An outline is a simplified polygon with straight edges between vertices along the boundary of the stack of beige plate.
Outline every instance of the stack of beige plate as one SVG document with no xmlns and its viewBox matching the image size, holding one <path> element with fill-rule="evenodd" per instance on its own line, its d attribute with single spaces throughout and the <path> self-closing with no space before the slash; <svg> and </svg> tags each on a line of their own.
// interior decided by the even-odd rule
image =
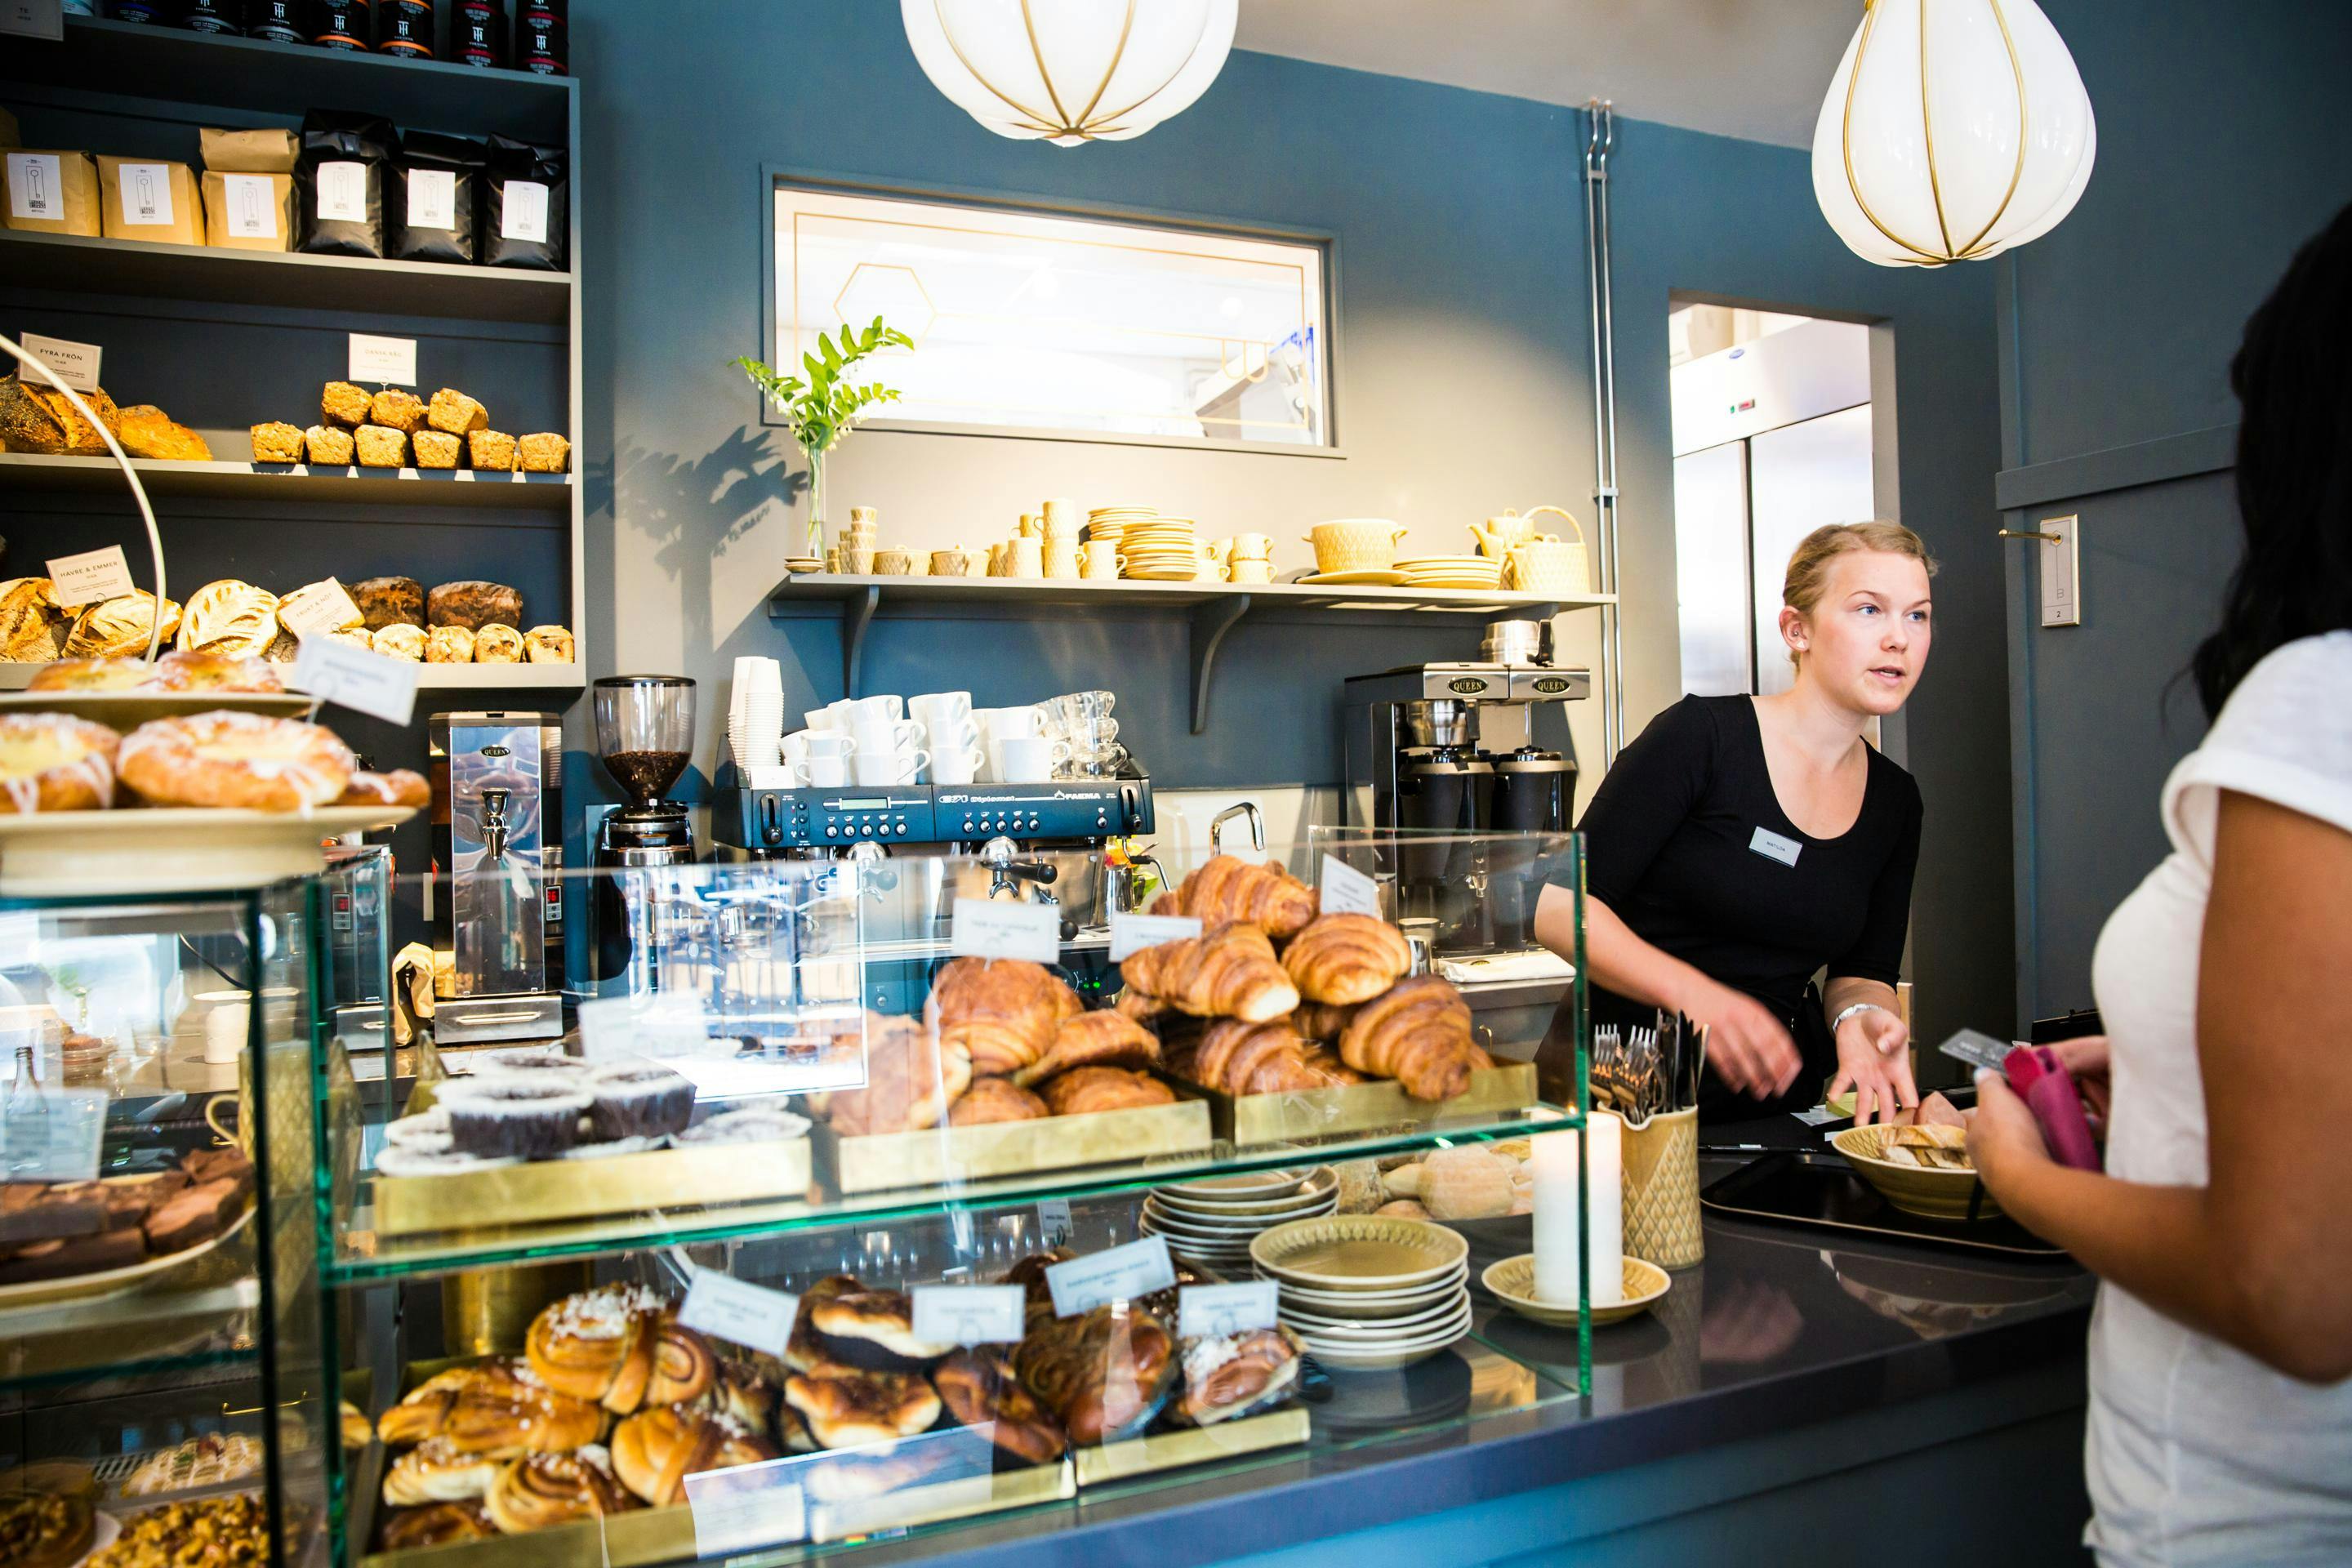
<svg viewBox="0 0 2352 1568">
<path fill-rule="evenodd" d="M 1338 1177 L 1333 1168 L 1323 1166 L 1307 1170 L 1297 1169 L 1234 1174 L 1156 1188 L 1144 1201 L 1141 1227 L 1146 1234 L 1163 1236 L 1173 1251 L 1200 1264 L 1239 1277 L 1246 1277 L 1251 1267 L 1251 1245 L 1260 1234 L 1278 1225 L 1334 1214 L 1338 1200 Z"/>
<path fill-rule="evenodd" d="M 1397 561 L 1394 569 L 1402 574 L 1404 586 L 1421 588 L 1454 588 L 1485 591 L 1499 588 L 1503 561 L 1478 555 L 1442 555 Z"/>
<path fill-rule="evenodd" d="M 1473 1317 L 1468 1291 L 1467 1243 L 1458 1233 L 1431 1222 L 1388 1215 L 1334 1215 L 1289 1223 L 1264 1232 L 1251 1244 L 1250 1257 L 1258 1275 L 1277 1281 L 1280 1321 L 1300 1335 L 1318 1362 L 1328 1369 L 1370 1371 L 1405 1367 L 1439 1353 L 1468 1333 Z"/>
<path fill-rule="evenodd" d="M 1137 524 L 1149 522 L 1158 518 L 1158 509 L 1149 506 L 1115 506 L 1095 509 L 1088 513 L 1087 540 L 1119 542 L 1126 529 Z"/>
<path fill-rule="evenodd" d="M 1191 519 L 1157 517 L 1128 525 L 1121 532 L 1119 554 L 1123 563 L 1123 575 L 1133 580 L 1187 581 L 1195 578 L 1202 562 Z"/>
</svg>

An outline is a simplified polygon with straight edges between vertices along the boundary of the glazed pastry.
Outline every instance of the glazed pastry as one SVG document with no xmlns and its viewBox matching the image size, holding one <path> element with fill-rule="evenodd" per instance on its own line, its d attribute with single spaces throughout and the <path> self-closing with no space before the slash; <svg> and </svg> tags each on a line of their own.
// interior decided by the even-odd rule
<svg viewBox="0 0 2352 1568">
<path fill-rule="evenodd" d="M 285 689 L 279 674 L 260 658 L 215 651 L 194 651 L 183 649 L 163 654 L 155 663 L 148 684 L 156 689 L 177 692 L 220 691 L 244 693 L 277 693 Z"/>
<path fill-rule="evenodd" d="M 321 416 L 331 425 L 354 428 L 369 422 L 373 398 L 363 387 L 347 381 L 331 381 L 324 384 L 321 400 Z"/>
<path fill-rule="evenodd" d="M 974 1072 L 984 1076 L 1006 1076 L 1038 1060 L 1051 1045 L 1063 1024 L 1084 1009 L 1078 996 L 1041 965 L 1023 960 L 961 957 L 950 960 L 936 975 L 925 1016 L 934 1023 L 941 1046 L 961 1047 L 970 1056 Z"/>
<path fill-rule="evenodd" d="M 426 663 L 436 664 L 467 664 L 474 661 L 475 634 L 471 629 L 458 626 L 435 626 L 428 630 L 425 653 Z"/>
<path fill-rule="evenodd" d="M 445 1437 L 435 1436 L 396 1456 L 385 1470 L 383 1488 L 383 1501 L 395 1508 L 435 1502 L 483 1498 L 508 1461 L 488 1454 L 460 1449 Z"/>
<path fill-rule="evenodd" d="M 917 1019 L 894 1017 L 872 1034 L 867 1042 L 867 1081 L 863 1089 L 832 1094 L 824 1110 L 835 1133 L 851 1136 L 912 1131 L 938 1125 L 972 1080 L 972 1065 L 963 1047 L 935 1039 Z"/>
<path fill-rule="evenodd" d="M 354 768 L 350 749 L 323 726 L 243 712 L 217 711 L 184 718 L 152 720 L 123 739 L 116 762 L 122 782 L 151 804 L 289 811 L 326 805 L 341 795 Z"/>
<path fill-rule="evenodd" d="M 460 437 L 487 426 L 487 413 L 484 405 L 475 399 L 455 389 L 444 387 L 435 393 L 428 405 L 427 419 L 432 428 Z"/>
<path fill-rule="evenodd" d="M 188 601 L 182 619 L 178 645 L 182 649 L 257 657 L 265 651 L 278 636 L 277 596 L 247 582 L 226 578 L 204 585 Z"/>
<path fill-rule="evenodd" d="M 1176 1097 L 1163 1083 L 1147 1074 L 1119 1068 L 1083 1067 L 1051 1079 L 1044 1086 L 1043 1094 L 1053 1114 L 1060 1116 L 1132 1109 L 1173 1102 Z"/>
<path fill-rule="evenodd" d="M 208 461 L 212 456 L 207 443 L 195 431 L 171 419 L 161 408 L 149 404 L 121 408 L 118 438 L 129 457 L 163 460 Z"/>
<path fill-rule="evenodd" d="M 826 1373 L 793 1374 L 785 1384 L 784 1398 L 805 1420 L 813 1436 L 825 1448 L 850 1447 L 870 1443 L 891 1442 L 929 1429 L 942 1409 L 939 1395 L 919 1373 L 840 1370 Z"/>
<path fill-rule="evenodd" d="M 528 1081 L 495 1078 L 454 1080 L 441 1086 L 437 1100 L 450 1112 L 450 1129 L 455 1152 L 488 1157 L 520 1156 L 528 1159 L 551 1157 L 572 1148 L 579 1140 L 579 1122 L 590 1112 L 591 1096 L 572 1083 Z"/>
<path fill-rule="evenodd" d="M 527 662 L 572 664 L 576 658 L 574 637 L 567 628 L 554 625 L 544 625 L 531 628 L 523 636 Z"/>
<path fill-rule="evenodd" d="M 105 809 L 112 804 L 121 738 L 108 727 L 63 713 L 12 712 L 0 716 L 0 813 L 19 814 Z"/>
<path fill-rule="evenodd" d="M 249 426 L 254 461 L 260 463 L 292 464 L 303 461 L 304 431 L 289 423 L 272 421 Z"/>
<path fill-rule="evenodd" d="M 27 577 L 0 582 L 0 662 L 48 663 L 61 657 L 72 624 L 55 599 L 52 581 L 46 577 Z"/>
<path fill-rule="evenodd" d="M 423 776 L 410 770 L 396 769 L 385 773 L 355 770 L 335 804 L 341 805 L 399 805 L 421 808 L 430 804 L 430 788 Z"/>
<path fill-rule="evenodd" d="M 1105 1009 L 1081 1013 L 1064 1021 L 1045 1052 L 1037 1061 L 1014 1071 L 1013 1082 L 1025 1088 L 1079 1067 L 1100 1066 L 1140 1068 L 1155 1065 L 1160 1058 L 1160 1041 L 1135 1021 L 1116 1011 Z"/>
<path fill-rule="evenodd" d="M 1340 1037 L 1339 1052 L 1347 1066 L 1376 1077 L 1395 1079 L 1413 1099 L 1434 1101 L 1451 1099 L 1466 1091 L 1476 1059 L 1470 1010 L 1454 986 L 1438 975 L 1408 977 L 1374 1000 L 1362 1004 Z"/>
<path fill-rule="evenodd" d="M 586 1071 L 584 1084 L 593 1100 L 589 1113 L 591 1136 L 598 1140 L 663 1136 L 683 1131 L 691 1120 L 696 1095 L 694 1084 L 681 1074 L 650 1062 L 618 1062 L 593 1068 Z"/>
<path fill-rule="evenodd" d="M 356 444 L 352 429 L 331 425 L 313 425 L 302 433 L 303 452 L 311 466 L 348 468 L 354 465 L 356 458 Z M 261 438 L 257 432 L 256 442 L 257 456 Z"/>
<path fill-rule="evenodd" d="M 610 1447 L 613 1468 L 619 1479 L 635 1497 L 656 1507 L 685 1501 L 684 1479 L 690 1475 L 780 1458 L 782 1451 L 750 1427 L 725 1415 L 677 1405 L 647 1409 L 619 1423 Z"/>
<path fill-rule="evenodd" d="M 1009 1360 L 992 1349 L 969 1349 L 957 1352 L 935 1370 L 932 1380 L 950 1415 L 961 1426 L 992 1425 L 992 1439 L 998 1449 L 1026 1464 L 1045 1464 L 1061 1457 L 1068 1443 L 1058 1423 L 1021 1383 Z"/>
<path fill-rule="evenodd" d="M 1121 972 L 1129 987 L 1159 998 L 1195 1016 L 1232 1016 L 1255 1023 L 1268 1022 L 1293 1012 L 1300 996 L 1275 956 L 1271 942 L 1260 927 L 1239 920 L 1207 926 L 1200 936 L 1143 949 L 1124 960 Z"/>
<path fill-rule="evenodd" d="M 635 1504 L 610 1468 L 610 1458 L 603 1447 L 588 1447 L 571 1453 L 529 1455 L 509 1462 L 483 1499 L 486 1511 L 501 1534 L 519 1534 L 627 1510 Z"/>
<path fill-rule="evenodd" d="M 481 628 L 474 634 L 474 661 L 480 664 L 520 663 L 524 661 L 525 642 L 521 635 L 510 626 L 494 624 Z"/>
<path fill-rule="evenodd" d="M 1355 913 L 1322 914 L 1299 931 L 1284 952 L 1282 963 L 1305 1002 L 1339 1005 L 1361 1003 L 1380 994 L 1412 971 L 1412 950 L 1401 930 L 1373 916 Z"/>
<path fill-rule="evenodd" d="M 949 1125 L 959 1127 L 1036 1119 L 1051 1114 L 1044 1100 L 1029 1089 L 1003 1078 L 975 1079 L 968 1091 L 955 1102 L 949 1114 Z"/>
<path fill-rule="evenodd" d="M 1317 893 L 1278 866 L 1247 864 L 1235 857 L 1220 855 L 1210 859 L 1185 879 L 1179 888 L 1154 900 L 1152 913 L 1185 915 L 1200 919 L 1207 925 L 1227 921 L 1245 921 L 1256 925 L 1276 942 L 1286 940 L 1307 926 L 1320 910 Z"/>
<path fill-rule="evenodd" d="M 413 662 L 423 662 L 425 646 L 425 633 L 423 628 L 406 625 L 392 625 L 370 632 L 370 644 L 372 650 L 381 656 Z"/>
<path fill-rule="evenodd" d="M 154 667 L 133 658 L 81 658 L 67 659 L 39 667 L 26 684 L 28 690 L 88 691 L 136 689 L 146 686 L 154 673 Z"/>
<path fill-rule="evenodd" d="M 1251 1331 L 1242 1334 L 1190 1342 L 1183 1351 L 1183 1390 L 1171 1410 L 1171 1418 L 1181 1425 L 1204 1426 L 1262 1411 L 1287 1395 L 1298 1379 L 1303 1346 L 1289 1329 L 1280 1327 Z"/>
<path fill-rule="evenodd" d="M 479 1502 L 470 1500 L 433 1503 L 419 1507 L 392 1510 L 384 1517 L 380 1534 L 379 1550 L 387 1553 L 493 1538 L 499 1531 Z"/>
<path fill-rule="evenodd" d="M 64 652 L 68 658 L 145 658 L 155 618 L 154 595 L 141 589 L 83 608 L 66 638 Z M 182 620 L 182 608 L 175 601 L 163 600 L 163 627 L 158 647 L 167 650 Z"/>
<path fill-rule="evenodd" d="M 801 1294 L 782 1363 L 792 1372 L 811 1373 L 836 1372 L 845 1373 L 854 1370 L 834 1362 L 819 1342 L 812 1320 L 814 1308 L 823 1301 L 841 1295 L 865 1292 L 866 1288 L 853 1276 L 840 1275 L 823 1278 Z"/>
<path fill-rule="evenodd" d="M 1346 1068 L 1327 1052 L 1312 1051 L 1284 1019 L 1255 1026 L 1234 1018 L 1213 1022 L 1193 1039 L 1171 1048 L 1165 1065 L 1173 1075 L 1205 1089 L 1233 1096 L 1304 1091 L 1363 1081 L 1360 1075 Z"/>
<path fill-rule="evenodd" d="M 1027 1389 L 1059 1419 L 1071 1442 L 1094 1445 L 1139 1432 L 1161 1408 L 1171 1391 L 1176 1367 L 1172 1338 L 1157 1315 L 1129 1303 L 1099 1307 L 1073 1318 L 1049 1318 L 1034 1325 L 1014 1352 L 1014 1365 Z"/>
<path fill-rule="evenodd" d="M 919 1341 L 913 1333 L 911 1299 L 902 1292 L 885 1290 L 845 1290 L 829 1294 L 809 1306 L 807 1319 L 818 1352 L 829 1362 L 847 1367 L 883 1371 L 919 1371 L 950 1352 L 954 1345 Z"/>
</svg>

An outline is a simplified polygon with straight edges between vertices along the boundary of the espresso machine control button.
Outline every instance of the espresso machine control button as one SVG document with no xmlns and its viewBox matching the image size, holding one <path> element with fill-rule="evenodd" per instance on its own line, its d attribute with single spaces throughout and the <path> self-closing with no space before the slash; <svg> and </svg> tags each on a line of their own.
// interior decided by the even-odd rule
<svg viewBox="0 0 2352 1568">
<path fill-rule="evenodd" d="M 835 825 L 828 824 L 824 830 L 826 838 L 835 838 L 839 837 L 839 829 Z"/>
<path fill-rule="evenodd" d="M 907 820 L 902 817 L 895 820 L 895 830 L 901 835 L 905 835 L 908 830 Z"/>
</svg>

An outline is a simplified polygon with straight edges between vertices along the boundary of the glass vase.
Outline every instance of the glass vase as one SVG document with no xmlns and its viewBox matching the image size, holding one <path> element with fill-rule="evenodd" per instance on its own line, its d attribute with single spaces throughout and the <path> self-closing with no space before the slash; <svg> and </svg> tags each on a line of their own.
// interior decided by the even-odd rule
<svg viewBox="0 0 2352 1568">
<path fill-rule="evenodd" d="M 806 555 L 822 560 L 824 554 L 824 461 L 822 452 L 808 453 L 810 509 L 807 525 Z"/>
</svg>

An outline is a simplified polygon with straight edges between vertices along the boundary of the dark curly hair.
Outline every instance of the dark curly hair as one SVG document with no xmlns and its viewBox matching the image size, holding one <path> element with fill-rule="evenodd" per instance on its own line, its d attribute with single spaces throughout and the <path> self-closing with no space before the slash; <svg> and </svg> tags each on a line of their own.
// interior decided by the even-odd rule
<svg viewBox="0 0 2352 1568">
<path fill-rule="evenodd" d="M 2230 376 L 2242 407 L 2234 479 L 2246 546 L 2228 586 L 2220 626 L 2195 652 L 2189 669 L 2209 718 L 2217 715 L 2238 683 L 2267 655 L 2293 640 L 2352 627 L 2352 205 L 2299 251 L 2277 287 L 2250 318 Z"/>
</svg>

